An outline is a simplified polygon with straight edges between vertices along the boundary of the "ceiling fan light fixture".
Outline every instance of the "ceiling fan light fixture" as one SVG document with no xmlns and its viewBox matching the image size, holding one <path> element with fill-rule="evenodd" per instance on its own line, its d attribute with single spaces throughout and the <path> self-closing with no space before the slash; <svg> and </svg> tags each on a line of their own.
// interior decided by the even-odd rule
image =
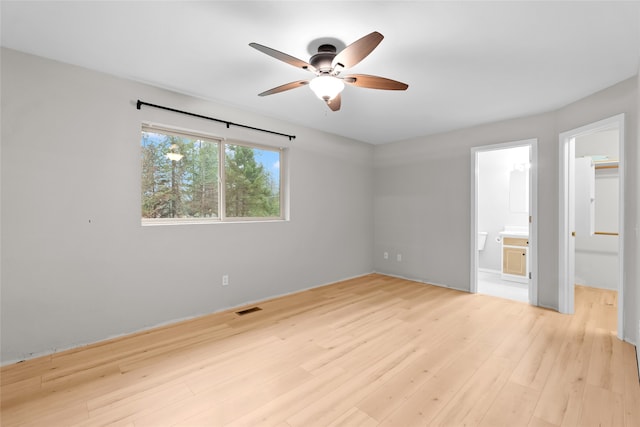
<svg viewBox="0 0 640 427">
<path fill-rule="evenodd" d="M 181 160 L 184 156 L 184 155 L 179 153 L 179 148 L 177 144 L 172 144 L 170 147 L 170 151 L 165 154 L 165 155 L 169 160 L 174 161 L 176 162 Z"/>
<path fill-rule="evenodd" d="M 165 154 L 165 155 L 169 160 L 174 161 L 179 161 L 184 157 L 182 154 L 170 152 L 168 153 Z"/>
<path fill-rule="evenodd" d="M 326 101 L 334 99 L 337 95 L 341 93 L 344 88 L 344 84 L 342 80 L 332 76 L 326 75 L 322 75 L 315 78 L 309 82 L 309 86 L 319 99 Z"/>
<path fill-rule="evenodd" d="M 284 84 L 258 94 L 260 97 L 284 92 L 308 84 L 317 97 L 324 101 L 332 111 L 340 111 L 342 94 L 345 84 L 363 88 L 386 90 L 407 90 L 407 84 L 386 78 L 373 75 L 355 74 L 338 77 L 344 69 L 351 68 L 358 64 L 375 49 L 384 37 L 379 32 L 375 31 L 346 46 L 338 54 L 335 45 L 326 43 L 319 46 L 317 52 L 306 62 L 274 49 L 255 43 L 248 44 L 259 51 L 295 67 L 312 73 L 316 76 L 310 80 L 300 80 Z"/>
</svg>

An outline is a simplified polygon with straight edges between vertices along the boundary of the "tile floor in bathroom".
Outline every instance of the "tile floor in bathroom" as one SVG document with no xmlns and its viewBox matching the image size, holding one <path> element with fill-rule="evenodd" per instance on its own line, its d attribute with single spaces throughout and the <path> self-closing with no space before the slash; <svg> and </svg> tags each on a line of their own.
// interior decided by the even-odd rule
<svg viewBox="0 0 640 427">
<path fill-rule="evenodd" d="M 503 280 L 499 272 L 478 271 L 477 293 L 482 294 L 489 295 L 527 303 L 529 302 L 528 288 L 527 284 Z"/>
</svg>

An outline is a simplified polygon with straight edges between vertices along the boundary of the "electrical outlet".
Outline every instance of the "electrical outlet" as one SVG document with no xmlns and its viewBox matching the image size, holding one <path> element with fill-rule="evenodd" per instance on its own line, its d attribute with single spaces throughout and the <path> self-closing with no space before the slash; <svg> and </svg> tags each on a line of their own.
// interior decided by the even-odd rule
<svg viewBox="0 0 640 427">
<path fill-rule="evenodd" d="M 402 254 L 398 253 L 397 256 L 397 261 L 400 262 L 402 261 Z"/>
<path fill-rule="evenodd" d="M 222 278 L 222 286 L 228 286 L 229 284 L 229 276 L 227 275 L 223 275 Z"/>
<path fill-rule="evenodd" d="M 389 253 L 388 252 L 384 252 L 383 257 L 385 260 L 388 260 L 389 256 Z"/>
</svg>

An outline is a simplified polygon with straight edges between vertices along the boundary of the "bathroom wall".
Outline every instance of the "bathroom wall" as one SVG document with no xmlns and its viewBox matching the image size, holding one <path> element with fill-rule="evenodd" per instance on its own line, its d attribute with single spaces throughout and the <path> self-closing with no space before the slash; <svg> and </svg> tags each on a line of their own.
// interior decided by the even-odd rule
<svg viewBox="0 0 640 427">
<path fill-rule="evenodd" d="M 595 235 L 590 237 L 576 237 L 575 246 L 575 280 L 577 284 L 594 287 L 610 289 L 617 289 L 619 279 L 618 236 Z M 618 232 L 619 204 L 619 180 L 618 169 L 597 169 L 595 180 L 595 231 L 608 232 Z M 577 157 L 603 155 L 615 160 L 619 159 L 618 130 L 608 130 L 576 138 L 575 151 Z"/>
<path fill-rule="evenodd" d="M 500 231 L 503 231 L 506 225 L 514 226 L 528 226 L 528 213 L 511 211 L 509 203 L 510 199 L 509 185 L 510 181 L 510 174 L 516 165 L 529 163 L 529 150 L 527 146 L 504 149 L 478 153 L 479 172 L 478 193 L 478 230 L 488 232 L 485 249 L 479 252 L 479 269 L 501 271 L 501 242 L 497 241 Z"/>
</svg>

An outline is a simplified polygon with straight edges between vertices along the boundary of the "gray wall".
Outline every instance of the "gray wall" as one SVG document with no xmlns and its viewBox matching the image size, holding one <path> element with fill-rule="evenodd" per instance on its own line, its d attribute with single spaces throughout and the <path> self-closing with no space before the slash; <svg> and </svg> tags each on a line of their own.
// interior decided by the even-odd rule
<svg viewBox="0 0 640 427">
<path fill-rule="evenodd" d="M 470 147 L 533 138 L 538 138 L 538 206 L 539 304 L 556 309 L 558 305 L 558 133 L 621 113 L 626 113 L 626 138 L 625 337 L 635 343 L 640 306 L 636 266 L 640 261 L 635 232 L 639 218 L 637 129 L 638 77 L 633 78 L 553 112 L 375 147 L 157 88 L 4 49 L 2 53 L 1 288 L 0 312 L 2 348 L 2 364 L 123 334 L 358 275 L 375 270 L 465 290 L 469 290 Z M 290 147 L 291 220 L 287 222 L 140 227 L 140 122 L 153 121 L 263 144 Z M 150 109 L 135 110 L 134 103 L 137 98 L 296 135 L 293 141 Z M 221 274 L 230 274 L 230 287 L 220 287 Z"/>
<path fill-rule="evenodd" d="M 470 147 L 534 138 L 538 138 L 538 302 L 542 306 L 558 309 L 558 297 L 559 147 L 558 134 L 621 113 L 626 113 L 626 143 L 625 278 L 625 338 L 635 343 L 638 317 L 636 254 L 637 151 L 637 78 L 634 77 L 556 111 L 529 117 L 513 119 L 437 135 L 423 137 L 377 147 L 374 156 L 374 267 L 376 271 L 410 278 L 463 290 L 470 289 L 470 263 L 469 259 L 471 204 Z M 383 257 L 384 250 L 392 253 L 387 261 Z M 396 261 L 396 252 L 402 253 L 402 262 Z"/>
<path fill-rule="evenodd" d="M 372 188 L 372 146 L 243 112 L 236 109 L 9 50 L 2 49 L 2 207 L 1 310 L 2 364 L 96 341 L 190 317 L 371 272 L 373 239 Z M 140 122 L 152 121 L 257 143 L 289 147 L 291 220 L 284 222 L 141 227 L 140 222 Z M 296 135 L 295 140 L 254 132 L 150 108 L 135 109 L 137 99 Z M 230 275 L 230 286 L 221 288 L 221 275 Z"/>
<path fill-rule="evenodd" d="M 539 235 L 540 244 L 550 245 L 557 228 L 557 189 L 552 185 L 557 179 L 557 150 L 552 145 L 557 136 L 548 124 L 554 122 L 551 113 L 538 116 L 501 122 L 377 147 L 374 157 L 374 207 L 375 213 L 374 266 L 376 271 L 408 277 L 463 290 L 469 290 L 470 264 L 469 256 L 471 205 L 470 147 L 535 138 L 539 138 L 540 175 L 539 184 L 547 194 L 539 201 L 540 223 L 544 226 Z M 540 270 L 541 282 L 557 283 L 557 258 L 539 251 L 548 269 Z M 557 296 L 552 289 L 542 288 L 540 304 L 557 307 Z M 386 250 L 403 252 L 403 261 L 398 263 L 393 255 L 386 261 L 381 255 Z"/>
</svg>

